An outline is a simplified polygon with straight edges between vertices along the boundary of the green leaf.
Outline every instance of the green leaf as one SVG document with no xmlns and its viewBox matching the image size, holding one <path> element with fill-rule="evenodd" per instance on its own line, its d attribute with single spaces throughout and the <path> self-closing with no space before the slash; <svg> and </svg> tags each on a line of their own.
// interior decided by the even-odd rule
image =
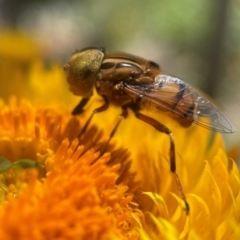
<svg viewBox="0 0 240 240">
<path fill-rule="evenodd" d="M 10 161 L 3 157 L 0 157 L 0 173 L 2 173 L 6 171 L 11 167 L 12 163 Z"/>
<path fill-rule="evenodd" d="M 13 162 L 13 163 L 4 157 L 0 157 L 0 174 L 5 172 L 12 168 L 18 169 L 35 168 L 43 168 L 44 166 L 44 165 L 40 163 L 33 160 L 27 159 L 21 159 L 17 161 Z"/>
</svg>

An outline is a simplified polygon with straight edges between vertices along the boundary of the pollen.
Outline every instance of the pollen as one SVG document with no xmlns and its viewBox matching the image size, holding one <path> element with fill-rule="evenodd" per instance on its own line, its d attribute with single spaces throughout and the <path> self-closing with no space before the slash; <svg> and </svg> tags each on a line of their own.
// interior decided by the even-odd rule
<svg viewBox="0 0 240 240">
<path fill-rule="evenodd" d="M 19 101 L 12 99 L 9 105 L 1 104 L 1 110 L 0 125 L 1 129 L 0 144 L 0 154 L 12 164 L 21 159 L 27 158 L 43 164 L 44 168 L 33 167 L 27 168 L 21 167 L 17 169 L 13 168 L 1 174 L 0 239 L 80 239 L 138 239 L 139 235 L 137 229 L 143 216 L 137 205 L 133 200 L 134 194 L 139 188 L 139 184 L 133 181 L 133 178 L 128 176 L 128 165 L 130 160 L 126 157 L 124 161 L 120 156 L 127 156 L 124 150 L 119 150 L 113 158 L 108 152 L 99 158 L 99 151 L 93 148 L 102 136 L 94 126 L 82 138 L 78 139 L 77 134 L 81 124 L 77 119 L 70 116 L 65 116 L 54 108 L 34 108 L 26 101 Z M 92 139 L 87 144 L 86 139 Z"/>
</svg>

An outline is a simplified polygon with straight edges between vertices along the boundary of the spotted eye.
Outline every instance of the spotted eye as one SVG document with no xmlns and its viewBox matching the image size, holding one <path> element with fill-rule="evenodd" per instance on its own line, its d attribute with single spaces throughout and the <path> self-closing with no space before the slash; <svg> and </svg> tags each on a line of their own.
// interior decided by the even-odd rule
<svg viewBox="0 0 240 240">
<path fill-rule="evenodd" d="M 69 84 L 70 88 L 71 91 L 76 95 L 78 95 L 83 96 L 88 94 L 91 90 L 96 79 L 98 73 L 100 69 L 104 55 L 104 51 L 101 49 L 93 48 L 89 48 L 83 50 L 79 52 L 74 53 L 68 60 L 64 67 L 64 68 L 67 73 L 67 80 Z"/>
</svg>

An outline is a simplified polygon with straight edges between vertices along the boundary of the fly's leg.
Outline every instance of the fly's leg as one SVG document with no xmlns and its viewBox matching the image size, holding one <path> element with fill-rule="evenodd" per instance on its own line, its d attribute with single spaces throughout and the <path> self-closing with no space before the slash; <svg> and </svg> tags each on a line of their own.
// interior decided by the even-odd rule
<svg viewBox="0 0 240 240">
<path fill-rule="evenodd" d="M 123 120 L 127 117 L 128 113 L 127 108 L 126 106 L 122 106 L 122 112 L 119 116 L 119 118 L 116 124 L 112 130 L 106 143 L 104 147 L 99 156 L 95 159 L 93 163 L 97 161 L 106 151 L 110 141 L 113 137 L 117 130 L 119 126 L 122 121 Z"/>
<path fill-rule="evenodd" d="M 122 112 L 119 116 L 119 118 L 116 124 L 112 130 L 109 136 L 107 143 L 106 143 L 100 156 L 102 156 L 106 151 L 110 141 L 116 132 L 119 126 L 123 119 L 124 120 L 127 116 L 128 114 L 127 107 L 125 106 L 122 107 Z"/>
<path fill-rule="evenodd" d="M 92 113 L 83 127 L 79 135 L 77 136 L 79 137 L 85 133 L 94 115 L 97 113 L 105 111 L 109 107 L 109 103 L 106 97 L 104 95 L 103 97 L 105 102 L 104 103 L 101 107 L 94 109 Z"/>
<path fill-rule="evenodd" d="M 72 114 L 72 115 L 76 115 L 81 114 L 84 110 L 85 105 L 87 104 L 93 94 L 93 92 L 91 91 L 86 95 L 88 96 L 83 97 L 75 108 L 73 109 Z"/>
<path fill-rule="evenodd" d="M 83 110 L 85 106 L 88 102 L 90 99 L 90 97 L 86 97 L 88 98 L 82 98 L 76 107 L 73 109 L 72 114 L 72 115 L 76 115 L 80 114 L 85 110 Z"/>
<path fill-rule="evenodd" d="M 185 206 L 185 210 L 187 215 L 189 214 L 190 208 L 183 190 L 179 177 L 176 171 L 176 162 L 175 149 L 174 138 L 172 132 L 165 126 L 156 120 L 141 113 L 137 111 L 135 111 L 135 116 L 139 119 L 147 123 L 155 128 L 155 129 L 168 135 L 170 140 L 170 148 L 169 152 L 170 160 L 170 171 L 171 171 L 173 175 L 179 191 L 180 196 L 184 202 Z"/>
</svg>

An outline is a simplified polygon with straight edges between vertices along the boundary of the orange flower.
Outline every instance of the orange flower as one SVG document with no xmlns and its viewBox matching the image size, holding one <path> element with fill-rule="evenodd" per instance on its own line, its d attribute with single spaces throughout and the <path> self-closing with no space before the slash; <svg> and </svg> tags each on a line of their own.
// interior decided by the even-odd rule
<svg viewBox="0 0 240 240">
<path fill-rule="evenodd" d="M 17 103 L 14 99 L 9 106 L 1 105 L 1 124 L 0 151 L 2 155 L 13 162 L 19 159 L 27 157 L 44 164 L 46 169 L 33 170 L 19 169 L 12 169 L 2 175 L 1 199 L 2 203 L 0 210 L 0 239 L 76 239 L 119 239 L 137 239 L 137 229 L 139 225 L 135 218 L 142 219 L 142 214 L 133 201 L 133 197 L 138 185 L 131 180 L 123 169 L 127 170 L 127 163 L 123 160 L 119 163 L 114 162 L 120 158 L 112 158 L 110 163 L 110 154 L 105 154 L 96 161 L 99 153 L 92 149 L 91 145 L 95 146 L 101 134 L 97 132 L 95 128 L 90 129 L 86 135 L 80 140 L 76 139 L 79 123 L 77 119 L 66 116 L 54 109 L 33 108 L 26 102 Z M 120 178 L 124 178 L 128 183 L 116 183 Z M 89 143 L 90 147 L 83 146 L 82 142 Z M 119 175 L 119 171 L 124 172 Z"/>
</svg>

